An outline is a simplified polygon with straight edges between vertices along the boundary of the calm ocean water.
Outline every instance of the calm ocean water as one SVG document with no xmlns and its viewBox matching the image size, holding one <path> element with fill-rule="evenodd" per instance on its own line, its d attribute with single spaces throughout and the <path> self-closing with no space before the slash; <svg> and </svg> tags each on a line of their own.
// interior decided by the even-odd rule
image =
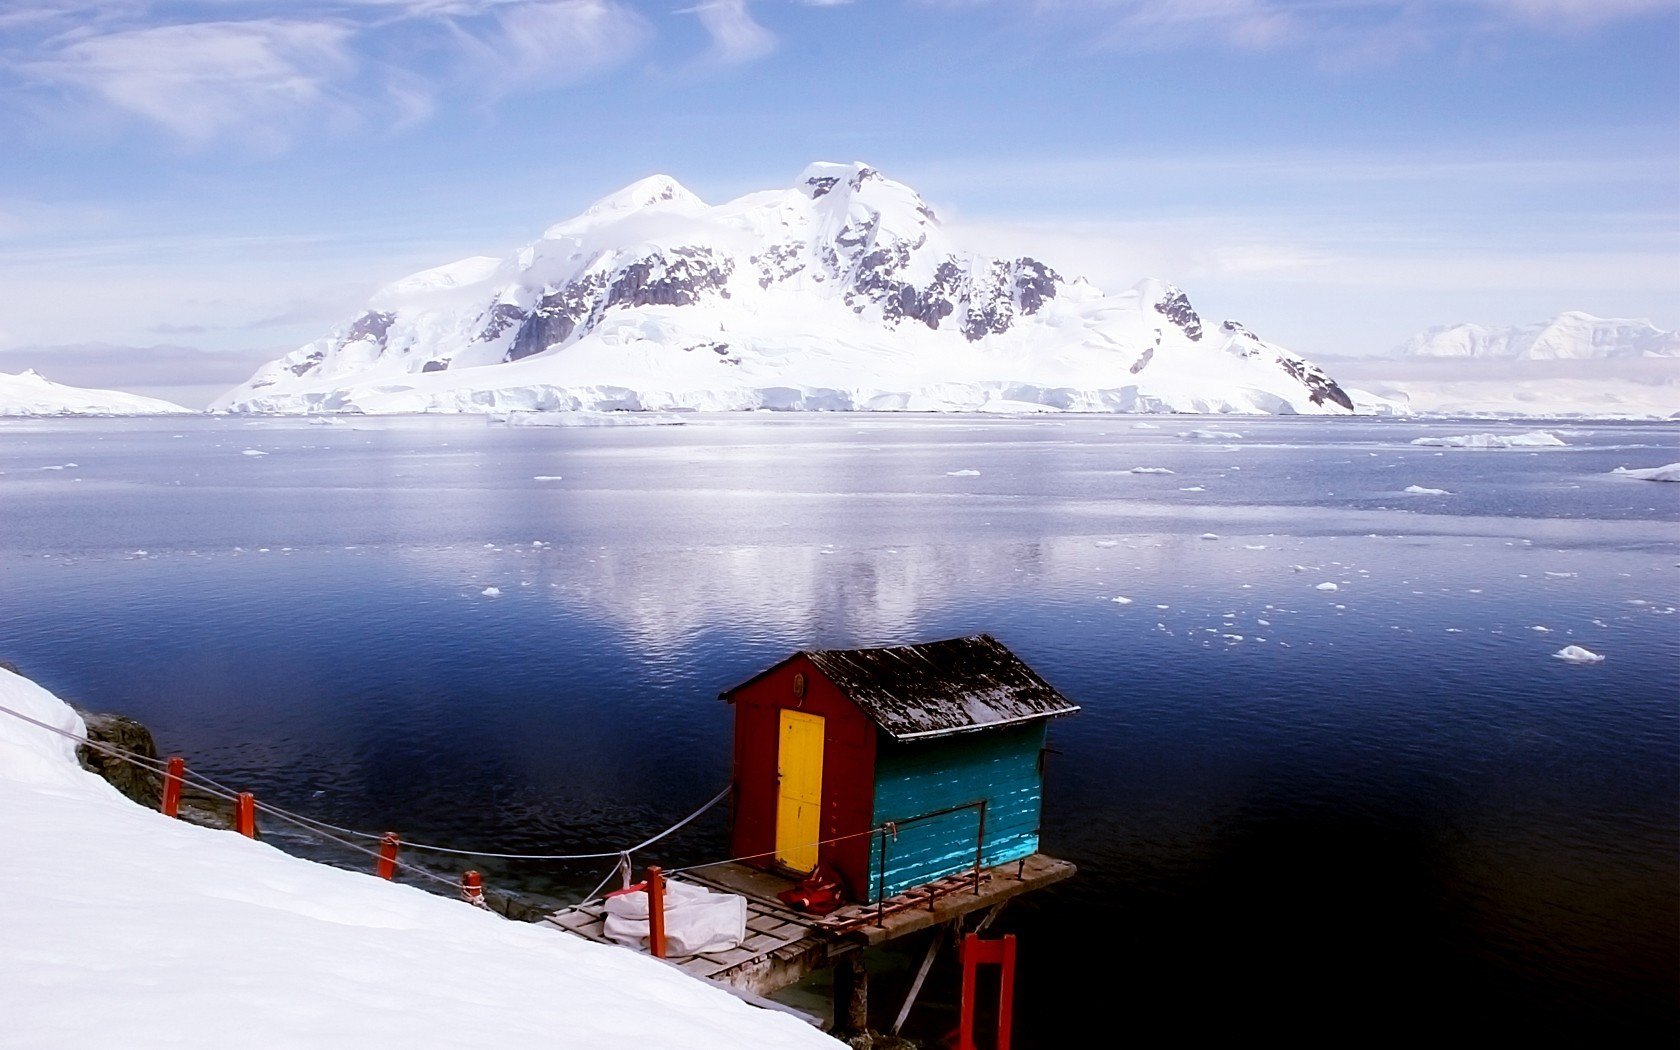
<svg viewBox="0 0 1680 1050">
<path fill-rule="evenodd" d="M 1680 487 L 1611 476 L 1610 470 L 1680 461 L 1680 428 L 1657 424 L 1556 424 L 1568 447 L 1478 452 L 1411 446 L 1417 436 L 1531 430 L 1501 423 L 1211 419 L 753 416 L 697 419 L 685 427 L 529 428 L 466 420 L 0 421 L 0 658 L 85 706 L 131 714 L 210 774 L 331 822 L 498 852 L 619 848 L 708 799 L 727 780 L 731 715 L 716 694 L 797 648 L 894 644 L 985 631 L 1002 639 L 1085 710 L 1053 727 L 1043 848 L 1080 864 L 1079 878 L 1012 906 L 998 925 L 1023 937 L 1020 1046 L 1058 1045 L 1079 1024 L 1152 1041 L 1274 1033 L 1296 1041 L 1669 1035 L 1680 1029 Z M 491 882 L 564 897 L 596 883 L 602 867 L 481 862 Z M 725 830 L 714 815 L 638 859 L 671 865 L 721 857 Z M 942 971 L 922 1031 L 937 1030 L 955 989 Z M 269 841 L 307 855 L 350 862 L 274 828 Z M 1608 657 L 1588 667 L 1551 658 L 1570 643 Z M 876 1005 L 891 1017 L 895 973 L 887 972 Z"/>
</svg>

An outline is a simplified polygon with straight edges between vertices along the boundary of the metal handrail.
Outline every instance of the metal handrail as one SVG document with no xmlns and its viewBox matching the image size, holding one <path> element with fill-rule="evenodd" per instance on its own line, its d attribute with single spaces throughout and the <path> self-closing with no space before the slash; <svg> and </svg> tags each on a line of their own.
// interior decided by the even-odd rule
<svg viewBox="0 0 1680 1050">
<path fill-rule="evenodd" d="M 898 827 L 974 808 L 978 808 L 978 821 L 973 869 L 973 891 L 977 896 L 980 891 L 980 875 L 983 864 L 984 840 L 988 799 L 983 798 L 955 805 L 932 811 L 902 820 L 886 821 L 880 830 L 880 847 L 878 852 L 877 891 L 877 908 L 876 925 L 884 926 L 884 888 L 887 865 L 887 841 L 890 836 L 896 839 Z M 930 896 L 930 911 L 932 908 L 932 897 Z"/>
</svg>

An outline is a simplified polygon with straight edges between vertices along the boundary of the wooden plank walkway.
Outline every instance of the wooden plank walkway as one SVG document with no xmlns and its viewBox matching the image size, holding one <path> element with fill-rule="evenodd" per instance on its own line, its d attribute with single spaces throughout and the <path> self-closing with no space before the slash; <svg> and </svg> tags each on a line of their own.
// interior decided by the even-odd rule
<svg viewBox="0 0 1680 1050">
<path fill-rule="evenodd" d="M 973 872 L 955 875 L 875 904 L 849 904 L 822 918 L 792 910 L 775 896 L 794 884 L 792 880 L 740 864 L 722 865 L 671 877 L 716 891 L 740 894 L 747 899 L 747 937 L 741 946 L 721 952 L 670 958 L 668 962 L 689 974 L 750 995 L 767 996 L 852 953 L 998 905 L 1015 896 L 1067 879 L 1077 871 L 1073 864 L 1037 853 L 1025 860 L 982 870 L 977 881 Z M 605 904 L 598 902 L 555 912 L 543 920 L 567 932 L 603 943 L 613 943 L 604 935 Z"/>
</svg>

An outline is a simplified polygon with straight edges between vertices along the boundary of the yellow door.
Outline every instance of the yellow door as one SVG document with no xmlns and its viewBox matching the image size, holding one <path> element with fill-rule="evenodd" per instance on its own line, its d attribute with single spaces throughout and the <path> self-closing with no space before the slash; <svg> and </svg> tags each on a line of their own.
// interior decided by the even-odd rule
<svg viewBox="0 0 1680 1050">
<path fill-rule="evenodd" d="M 794 871 L 808 872 L 814 869 L 818 860 L 817 842 L 820 837 L 820 814 L 825 720 L 820 716 L 784 709 L 781 713 L 778 758 L 779 792 L 776 839 L 776 860 Z"/>
</svg>

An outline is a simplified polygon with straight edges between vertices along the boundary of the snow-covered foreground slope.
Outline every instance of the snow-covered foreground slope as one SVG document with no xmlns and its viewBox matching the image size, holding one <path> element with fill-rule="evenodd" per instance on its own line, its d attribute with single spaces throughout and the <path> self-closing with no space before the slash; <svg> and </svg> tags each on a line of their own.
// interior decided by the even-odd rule
<svg viewBox="0 0 1680 1050">
<path fill-rule="evenodd" d="M 19 374 L 0 373 L 0 416 L 152 415 L 173 414 L 194 414 L 193 410 L 165 401 L 117 391 L 74 387 L 51 382 L 30 368 Z"/>
<path fill-rule="evenodd" d="M 539 1047 L 833 1047 L 835 1042 L 787 1015 L 762 1011 L 648 958 L 500 917 L 417 889 L 303 861 L 234 834 L 191 826 L 139 807 L 76 764 L 71 742 L 0 712 L 0 946 L 0 1046 L 42 1050 L 110 1041 L 124 1046 L 204 1048 Z M 64 729 L 81 732 L 80 718 L 47 691 L 0 668 L 0 704 Z"/>
<path fill-rule="evenodd" d="M 235 412 L 435 412 L 597 409 L 1065 410 L 1347 414 L 1357 402 L 1321 369 L 1230 321 L 1206 326 L 1180 290 L 1152 279 L 1114 296 L 1062 276 L 1036 259 L 997 259 L 954 245 L 932 210 L 914 191 L 864 165 L 818 163 L 791 185 L 710 207 L 667 176 L 650 177 L 604 199 L 506 259 L 472 258 L 410 276 L 379 291 L 362 314 L 325 337 L 267 365 L 211 407 Z M 1362 409 L 1384 410 L 1386 403 L 1365 399 Z"/>
<path fill-rule="evenodd" d="M 1412 357 L 1523 360 L 1577 360 L 1652 357 L 1680 357 L 1680 332 L 1660 330 L 1643 319 L 1608 319 L 1577 311 L 1567 311 L 1545 322 L 1494 328 L 1470 323 L 1436 327 L 1415 335 L 1394 350 L 1395 356 Z"/>
</svg>

